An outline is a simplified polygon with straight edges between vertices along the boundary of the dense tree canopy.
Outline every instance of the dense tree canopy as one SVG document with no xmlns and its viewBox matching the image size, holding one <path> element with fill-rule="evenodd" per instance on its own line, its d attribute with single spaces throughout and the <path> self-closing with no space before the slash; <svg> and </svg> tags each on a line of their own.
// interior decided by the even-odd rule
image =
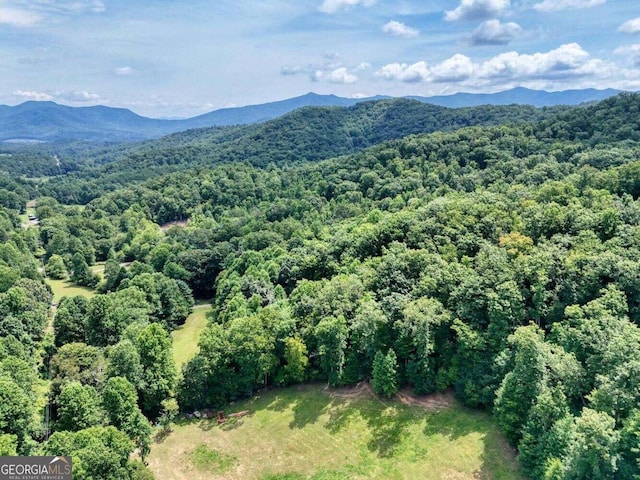
<svg viewBox="0 0 640 480">
<path fill-rule="evenodd" d="M 86 478 L 108 478 L 112 470 L 126 477 L 134 470 L 127 457 L 135 445 L 146 452 L 150 421 L 175 413 L 175 398 L 182 412 L 221 406 L 264 387 L 316 380 L 339 386 L 370 379 L 375 392 L 389 396 L 406 386 L 421 394 L 452 389 L 463 404 L 492 411 L 498 425 L 519 453 L 524 472 L 532 478 L 633 478 L 639 474 L 640 388 L 640 152 L 639 95 L 624 94 L 595 105 L 528 114 L 528 109 L 459 111 L 432 128 L 419 127 L 413 103 L 367 105 L 353 110 L 347 122 L 337 110 L 302 112 L 249 133 L 239 142 L 240 130 L 190 132 L 143 147 L 121 161 L 57 181 L 42 189 L 58 198 L 38 198 L 39 229 L 20 228 L 17 209 L 8 203 L 0 209 L 0 354 L 0 451 L 27 453 L 44 437 L 33 402 L 35 376 L 50 381 L 54 433 L 42 451 L 65 446 L 76 455 Z M 212 299 L 214 309 L 195 356 L 177 373 L 173 361 L 170 331 L 183 323 L 191 311 L 195 297 Z M 90 268 L 98 261 L 106 262 L 94 298 L 72 297 L 61 300 L 53 325 L 53 338 L 45 333 L 51 294 L 42 282 L 41 264 L 48 275 L 66 276 L 78 284 L 97 285 Z M 86 182 L 111 179 L 84 208 L 63 203 L 90 200 Z M 337 127 L 320 139 L 302 128 L 305 123 Z M 92 471 L 95 452 L 111 452 L 102 472 Z M 141 181 L 115 188 L 126 173 Z M 372 117 L 355 124 L 363 112 Z"/>
</svg>

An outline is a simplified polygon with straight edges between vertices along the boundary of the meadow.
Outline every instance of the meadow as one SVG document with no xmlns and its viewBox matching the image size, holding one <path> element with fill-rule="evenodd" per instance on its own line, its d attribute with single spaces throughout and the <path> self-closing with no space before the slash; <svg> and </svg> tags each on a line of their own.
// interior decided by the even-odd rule
<svg viewBox="0 0 640 480">
<path fill-rule="evenodd" d="M 198 341 L 200 334 L 208 322 L 207 315 L 212 309 L 211 303 L 203 303 L 194 305 L 193 311 L 186 320 L 184 324 L 171 333 L 173 342 L 173 355 L 177 371 L 180 372 L 184 363 L 191 359 L 198 352 Z"/>
<path fill-rule="evenodd" d="M 220 479 L 272 480 L 449 479 L 455 480 L 476 479 L 514 480 L 522 478 L 514 454 L 488 414 L 462 407 L 448 394 L 446 403 L 432 408 L 405 404 L 398 397 L 388 400 L 375 397 L 368 388 L 330 389 L 317 384 L 264 391 L 251 399 L 233 404 L 225 412 L 227 422 L 219 425 L 216 419 L 181 420 L 168 435 L 157 432 L 148 463 L 157 478 L 181 480 Z M 247 416 L 229 419 L 229 413 L 247 411 Z"/>
</svg>

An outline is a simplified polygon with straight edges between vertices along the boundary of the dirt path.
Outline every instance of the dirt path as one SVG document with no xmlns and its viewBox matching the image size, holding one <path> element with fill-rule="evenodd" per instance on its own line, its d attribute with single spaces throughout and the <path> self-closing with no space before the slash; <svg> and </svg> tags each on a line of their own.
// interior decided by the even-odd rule
<svg viewBox="0 0 640 480">
<path fill-rule="evenodd" d="M 188 220 L 178 220 L 180 221 L 176 221 L 168 222 L 164 224 L 160 225 L 160 227 L 161 231 L 165 232 L 171 228 L 173 227 L 177 227 L 182 228 L 186 227 Z"/>
<path fill-rule="evenodd" d="M 414 395 L 409 388 L 405 388 L 394 395 L 400 402 L 406 405 L 417 406 L 429 411 L 434 411 L 448 408 L 454 405 L 455 400 L 452 392 L 437 393 L 426 395 Z M 325 391 L 330 395 L 337 398 L 352 399 L 366 397 L 376 397 L 369 383 L 367 382 L 359 382 L 355 387 L 333 388 L 325 387 Z"/>
<path fill-rule="evenodd" d="M 453 393 L 449 391 L 425 395 L 414 395 L 409 388 L 400 391 L 395 395 L 403 404 L 422 407 L 428 410 L 438 410 L 448 408 L 454 405 L 455 399 L 454 401 Z"/>
</svg>

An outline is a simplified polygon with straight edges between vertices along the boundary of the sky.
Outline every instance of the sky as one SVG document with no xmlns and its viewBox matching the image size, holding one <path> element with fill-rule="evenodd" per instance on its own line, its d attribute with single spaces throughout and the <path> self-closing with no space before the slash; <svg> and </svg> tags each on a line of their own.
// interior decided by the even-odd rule
<svg viewBox="0 0 640 480">
<path fill-rule="evenodd" d="M 376 95 L 442 95 L 460 92 L 496 92 L 519 86 L 552 91 L 579 88 L 612 88 L 640 91 L 640 3 L 636 0 L 275 0 L 0 0 L 0 104 L 15 105 L 28 100 L 49 100 L 72 106 L 105 105 L 127 108 L 146 116 L 168 118 L 193 116 L 221 108 L 263 103 L 297 96 L 312 92 L 358 98 Z"/>
</svg>

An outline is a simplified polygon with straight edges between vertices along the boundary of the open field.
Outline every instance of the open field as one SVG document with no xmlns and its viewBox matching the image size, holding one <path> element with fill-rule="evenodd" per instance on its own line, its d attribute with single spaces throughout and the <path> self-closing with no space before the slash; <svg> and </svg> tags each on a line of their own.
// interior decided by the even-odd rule
<svg viewBox="0 0 640 480">
<path fill-rule="evenodd" d="M 382 401 L 371 394 L 369 388 L 332 390 L 316 384 L 264 392 L 252 399 L 232 405 L 225 413 L 248 410 L 250 414 L 218 426 L 216 419 L 183 421 L 167 436 L 157 435 L 149 459 L 149 465 L 158 480 L 189 479 L 303 480 L 396 479 L 457 480 L 476 479 L 515 480 L 524 478 L 519 472 L 514 453 L 503 438 L 489 415 L 462 407 L 449 396 L 446 403 L 430 409 L 426 401 L 419 402 L 422 406 L 408 405 L 396 398 Z"/>
<path fill-rule="evenodd" d="M 52 301 L 58 303 L 63 296 L 74 296 L 79 295 L 91 298 L 96 295 L 96 290 L 86 287 L 77 285 L 67 279 L 59 279 L 46 278 L 46 282 L 52 287 L 54 297 Z M 97 263 L 89 267 L 92 272 L 98 274 L 102 278 L 105 266 L 105 262 L 97 262 Z"/>
<path fill-rule="evenodd" d="M 99 274 L 102 279 L 105 267 L 105 263 L 107 262 L 102 261 L 104 262 L 97 262 L 93 265 L 89 266 L 90 270 L 94 273 Z"/>
<path fill-rule="evenodd" d="M 53 291 L 53 301 L 58 303 L 63 296 L 73 296 L 80 295 L 89 298 L 93 297 L 96 294 L 95 290 L 85 287 L 76 285 L 68 280 L 58 280 L 47 278 L 46 281 L 51 287 Z"/>
<path fill-rule="evenodd" d="M 181 371 L 182 365 L 192 358 L 196 353 L 198 349 L 197 345 L 200 334 L 207 325 L 207 313 L 211 311 L 211 305 L 207 303 L 195 305 L 193 312 L 187 319 L 184 325 L 172 332 L 173 344 L 173 355 L 178 373 Z"/>
</svg>

